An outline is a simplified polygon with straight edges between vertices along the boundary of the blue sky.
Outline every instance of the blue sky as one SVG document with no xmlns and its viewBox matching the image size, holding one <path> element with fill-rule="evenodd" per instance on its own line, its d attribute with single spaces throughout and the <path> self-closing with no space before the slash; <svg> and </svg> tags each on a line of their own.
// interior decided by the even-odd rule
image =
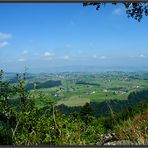
<svg viewBox="0 0 148 148">
<path fill-rule="evenodd" d="M 148 42 L 147 38 L 148 30 L 148 17 L 144 17 L 140 23 L 132 19 L 128 19 L 123 6 L 119 4 L 115 6 L 110 4 L 101 7 L 100 11 L 96 11 L 94 6 L 83 7 L 82 3 L 23 3 L 18 4 L 16 3 L 0 3 L 0 21 L 1 19 L 0 28 L 0 67 L 6 71 L 23 71 L 25 66 L 29 67 L 29 71 L 33 71 L 35 69 L 47 69 L 51 67 L 74 65 L 84 65 L 107 66 L 147 66 L 148 60 Z"/>
</svg>

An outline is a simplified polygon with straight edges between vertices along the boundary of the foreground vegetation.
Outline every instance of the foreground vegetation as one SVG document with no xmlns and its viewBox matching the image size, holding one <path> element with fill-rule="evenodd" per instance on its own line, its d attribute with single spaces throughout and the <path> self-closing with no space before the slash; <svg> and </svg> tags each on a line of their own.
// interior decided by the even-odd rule
<svg viewBox="0 0 148 148">
<path fill-rule="evenodd" d="M 99 115 L 95 113 L 99 111 L 98 106 L 94 103 L 86 103 L 82 106 L 78 107 L 68 107 L 63 109 L 57 105 L 57 100 L 52 99 L 47 95 L 42 92 L 37 93 L 36 89 L 29 91 L 26 86 L 26 75 L 17 75 L 16 83 L 11 83 L 3 78 L 3 71 L 1 71 L 0 76 L 0 144 L 13 145 L 94 145 L 98 142 L 105 144 L 102 138 L 102 134 L 111 133 L 114 135 L 114 140 L 129 140 L 135 143 L 142 144 L 146 144 L 144 139 L 148 139 L 148 96 L 148 90 L 141 90 L 138 92 L 133 92 L 128 94 L 128 100 L 122 100 L 122 103 L 118 100 L 116 103 L 115 100 L 103 102 L 100 106 L 103 113 L 106 108 L 109 110 L 104 114 L 100 113 Z M 119 104 L 125 105 L 119 113 L 119 109 L 115 110 L 116 106 L 115 104 L 119 102 Z M 44 100 L 44 106 L 38 106 L 36 100 L 40 100 Z M 82 85 L 83 81 L 80 81 L 78 85 Z M 95 85 L 92 83 L 94 87 L 100 87 Z M 88 83 L 83 84 L 89 85 Z"/>
</svg>

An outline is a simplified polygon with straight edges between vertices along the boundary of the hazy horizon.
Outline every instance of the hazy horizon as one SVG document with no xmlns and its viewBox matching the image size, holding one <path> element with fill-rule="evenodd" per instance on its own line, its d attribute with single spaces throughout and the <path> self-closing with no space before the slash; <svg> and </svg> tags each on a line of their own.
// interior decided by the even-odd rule
<svg viewBox="0 0 148 148">
<path fill-rule="evenodd" d="M 132 66 L 133 67 L 129 66 L 102 66 L 86 65 L 70 65 L 68 66 L 59 66 L 44 68 L 34 68 L 30 69 L 29 67 L 25 67 L 21 69 L 17 70 L 16 69 L 14 70 L 13 68 L 8 71 L 5 69 L 3 69 L 5 73 L 22 73 L 26 71 L 28 73 L 36 74 L 43 73 L 54 73 L 71 72 L 78 72 L 82 73 L 80 72 L 88 73 L 86 72 L 91 73 L 110 72 L 114 71 L 119 72 L 117 71 L 124 72 L 148 72 L 148 66 L 144 66 L 140 67 Z"/>
</svg>

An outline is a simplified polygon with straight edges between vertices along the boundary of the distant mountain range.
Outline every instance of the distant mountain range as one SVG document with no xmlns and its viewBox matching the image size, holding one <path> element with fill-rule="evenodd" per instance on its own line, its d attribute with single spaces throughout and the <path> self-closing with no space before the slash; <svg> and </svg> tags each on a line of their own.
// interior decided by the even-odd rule
<svg viewBox="0 0 148 148">
<path fill-rule="evenodd" d="M 132 72 L 148 72 L 148 66 L 134 67 L 126 66 L 128 67 L 118 66 L 99 66 L 83 65 L 85 66 L 79 65 L 74 65 L 72 66 L 61 66 L 57 67 L 41 68 L 33 68 L 28 71 L 28 73 L 30 73 L 32 75 L 31 73 L 51 73 L 68 72 L 100 72 L 115 71 Z M 14 72 L 7 72 L 6 74 L 5 72 L 5 76 L 9 75 L 9 79 L 12 75 L 13 78 L 15 74 L 16 75 L 17 71 L 16 73 Z"/>
<path fill-rule="evenodd" d="M 105 66 L 107 67 L 103 66 L 92 66 L 88 65 L 90 66 L 86 65 L 82 66 L 83 65 L 75 65 L 71 66 L 61 66 L 57 67 L 41 68 L 31 69 L 32 72 L 37 73 L 46 72 L 44 73 L 60 72 L 99 72 L 114 71 L 118 71 L 131 72 L 144 71 L 148 71 L 148 66 L 136 67 L 130 67 L 114 66 L 111 67 L 107 66 L 109 67 Z"/>
</svg>

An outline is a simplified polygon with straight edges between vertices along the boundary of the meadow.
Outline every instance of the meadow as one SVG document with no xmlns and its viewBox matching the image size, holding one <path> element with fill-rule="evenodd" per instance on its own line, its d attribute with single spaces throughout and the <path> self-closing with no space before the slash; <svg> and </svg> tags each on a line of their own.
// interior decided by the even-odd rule
<svg viewBox="0 0 148 148">
<path fill-rule="evenodd" d="M 103 73 L 61 73 L 54 75 L 55 74 L 43 75 L 39 75 L 33 79 L 32 78 L 32 83 L 41 82 L 45 82 L 49 80 L 58 81 L 62 83 L 58 86 L 54 86 L 47 88 L 39 88 L 31 91 L 32 94 L 44 93 L 44 95 L 49 97 L 49 98 L 57 101 L 57 105 L 63 104 L 69 106 L 82 106 L 87 102 L 101 102 L 105 100 L 109 100 L 113 99 L 118 100 L 127 100 L 128 95 L 132 92 L 141 90 L 146 89 L 148 88 L 148 73 L 139 73 L 111 72 L 107 72 Z"/>
</svg>

